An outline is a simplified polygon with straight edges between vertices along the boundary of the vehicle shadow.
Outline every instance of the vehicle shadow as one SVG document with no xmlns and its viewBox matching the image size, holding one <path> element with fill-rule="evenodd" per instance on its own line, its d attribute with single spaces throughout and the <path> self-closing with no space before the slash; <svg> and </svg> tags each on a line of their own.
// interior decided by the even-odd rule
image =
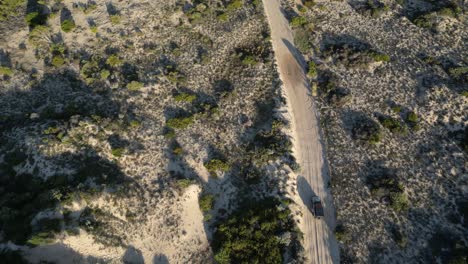
<svg viewBox="0 0 468 264">
<path fill-rule="evenodd" d="M 295 45 L 288 40 L 283 38 L 282 37 L 282 41 L 285 46 L 286 46 L 293 56 L 294 58 L 301 67 L 304 73 L 305 73 L 305 69 L 306 63 L 305 59 L 301 52 L 294 46 Z"/>
<path fill-rule="evenodd" d="M 311 198 L 317 195 L 312 189 L 310 185 L 305 178 L 305 177 L 299 175 L 297 178 L 297 187 L 299 195 L 304 204 L 308 209 L 308 210 L 312 211 L 312 205 Z"/>
<path fill-rule="evenodd" d="M 24 257 L 23 261 L 31 261 L 29 262 L 14 262 L 16 263 L 37 263 L 35 261 L 40 261 L 38 263 L 94 263 L 98 264 L 102 263 L 106 263 L 105 259 L 102 259 L 98 257 L 91 256 L 87 256 L 83 255 L 62 243 L 54 243 L 56 244 L 47 245 L 30 249 L 30 250 L 22 256 Z M 13 263 L 8 261 L 3 263 Z M 48 256 L 44 259 L 43 256 Z"/>
<path fill-rule="evenodd" d="M 169 264 L 169 261 L 167 257 L 163 254 L 158 254 L 153 257 L 153 264 Z"/>
<path fill-rule="evenodd" d="M 137 249 L 132 246 L 129 246 L 126 250 L 123 257 L 123 263 L 128 264 L 144 264 L 144 259 L 141 251 Z"/>
</svg>

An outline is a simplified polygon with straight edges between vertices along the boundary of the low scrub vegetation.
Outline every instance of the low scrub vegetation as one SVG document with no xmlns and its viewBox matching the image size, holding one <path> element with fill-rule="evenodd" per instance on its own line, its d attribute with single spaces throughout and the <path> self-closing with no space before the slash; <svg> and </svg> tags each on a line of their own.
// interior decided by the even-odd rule
<svg viewBox="0 0 468 264">
<path fill-rule="evenodd" d="M 140 90 L 143 86 L 143 83 L 137 81 L 133 81 L 127 84 L 127 89 L 131 91 L 136 91 Z"/>
<path fill-rule="evenodd" d="M 310 51 L 312 47 L 311 43 L 309 39 L 309 34 L 306 30 L 302 29 L 299 29 L 294 32 L 294 43 L 299 51 L 305 54 L 306 54 Z"/>
<path fill-rule="evenodd" d="M 451 78 L 456 81 L 462 83 L 468 83 L 468 66 L 456 66 L 449 68 L 448 72 Z"/>
<path fill-rule="evenodd" d="M 197 97 L 197 96 L 193 94 L 190 94 L 183 92 L 174 96 L 175 101 L 178 102 L 185 102 L 190 103 L 194 101 Z"/>
<path fill-rule="evenodd" d="M 121 16 L 117 14 L 113 15 L 112 14 L 109 18 L 111 23 L 114 25 L 116 25 L 120 23 L 121 21 Z"/>
<path fill-rule="evenodd" d="M 0 3 L 0 21 L 4 21 L 13 16 L 16 16 L 20 14 L 20 11 L 22 7 L 26 4 L 26 0 L 5 0 L 1 2 Z"/>
<path fill-rule="evenodd" d="M 343 243 L 345 243 L 351 240 L 352 239 L 352 235 L 350 231 L 342 225 L 337 225 L 335 228 L 334 234 L 337 240 Z"/>
<path fill-rule="evenodd" d="M 178 117 L 169 119 L 166 123 L 167 127 L 174 129 L 184 129 L 188 127 L 192 124 L 194 120 L 193 116 L 189 116 L 187 117 Z"/>
<path fill-rule="evenodd" d="M 9 76 L 13 75 L 13 70 L 11 68 L 3 66 L 0 66 L 0 76 L 2 75 Z"/>
</svg>

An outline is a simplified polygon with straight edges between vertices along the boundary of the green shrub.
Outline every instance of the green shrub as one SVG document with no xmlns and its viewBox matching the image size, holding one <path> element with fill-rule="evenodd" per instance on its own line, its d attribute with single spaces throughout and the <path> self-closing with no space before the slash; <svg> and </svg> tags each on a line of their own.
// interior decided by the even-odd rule
<svg viewBox="0 0 468 264">
<path fill-rule="evenodd" d="M 434 25 L 432 13 L 428 14 L 422 15 L 414 19 L 413 23 L 417 26 L 422 28 L 426 28 L 428 29 L 433 28 Z"/>
<path fill-rule="evenodd" d="M 76 26 L 74 21 L 68 19 L 64 20 L 61 24 L 61 28 L 64 32 L 68 32 L 67 33 L 72 31 L 75 27 Z"/>
<path fill-rule="evenodd" d="M 143 87 L 143 83 L 137 81 L 133 81 L 127 84 L 127 89 L 131 91 L 136 91 L 142 88 Z"/>
<path fill-rule="evenodd" d="M 190 126 L 193 122 L 193 116 L 188 116 L 190 117 L 184 117 L 172 118 L 166 121 L 166 125 L 170 128 L 175 129 L 184 129 Z"/>
<path fill-rule="evenodd" d="M 80 73 L 84 79 L 93 77 L 96 72 L 99 72 L 100 67 L 99 66 L 97 61 L 93 60 L 89 61 L 82 61 L 83 65 L 81 66 Z"/>
<path fill-rule="evenodd" d="M 457 6 L 458 7 L 447 7 L 443 8 L 436 13 L 439 14 L 439 15 L 449 17 L 456 18 L 462 13 L 462 9 L 461 8 Z"/>
<path fill-rule="evenodd" d="M 35 21 L 39 15 L 39 13 L 37 12 L 33 12 L 26 14 L 25 19 L 26 23 L 30 26 L 34 26 L 35 24 L 34 20 Z"/>
<path fill-rule="evenodd" d="M 419 120 L 419 118 L 417 114 L 413 112 L 410 112 L 407 117 L 407 121 L 413 123 L 417 123 Z"/>
<path fill-rule="evenodd" d="M 49 41 L 51 33 L 51 29 L 49 27 L 40 25 L 35 27 L 30 31 L 29 36 L 29 42 L 36 48 L 45 46 L 49 47 Z"/>
<path fill-rule="evenodd" d="M 395 106 L 391 108 L 394 113 L 401 113 L 402 109 L 402 107 L 400 106 Z"/>
<path fill-rule="evenodd" d="M 405 193 L 403 192 L 395 192 L 390 194 L 392 195 L 390 196 L 391 200 L 391 207 L 397 212 L 403 212 L 408 210 L 409 208 L 409 202 L 407 197 Z"/>
<path fill-rule="evenodd" d="M 141 124 L 141 122 L 137 120 L 132 120 L 130 123 L 130 127 L 135 128 L 139 127 Z"/>
<path fill-rule="evenodd" d="M 34 235 L 27 241 L 27 245 L 28 244 L 33 247 L 46 245 L 54 243 L 56 241 L 55 236 L 56 235 L 52 232 L 42 232 Z"/>
<path fill-rule="evenodd" d="M 381 126 L 380 128 L 379 124 L 372 119 L 367 117 L 361 117 L 363 118 L 358 118 L 352 128 L 352 135 L 353 139 L 356 139 L 366 141 L 372 144 L 375 144 L 381 141 L 382 135 Z"/>
<path fill-rule="evenodd" d="M 345 243 L 351 240 L 352 239 L 352 235 L 350 231 L 346 229 L 341 225 L 337 225 L 335 229 L 334 234 L 337 240 L 341 242 Z"/>
<path fill-rule="evenodd" d="M 218 15 L 217 18 L 219 20 L 223 22 L 227 21 L 228 19 L 228 17 L 227 13 L 222 13 Z"/>
<path fill-rule="evenodd" d="M 110 18 L 111 23 L 114 25 L 116 25 L 120 23 L 121 22 L 121 18 L 120 15 L 111 15 Z"/>
<path fill-rule="evenodd" d="M 314 0 L 306 0 L 304 1 L 303 2 L 304 6 L 308 7 L 306 8 L 311 8 L 315 6 L 316 4 Z"/>
<path fill-rule="evenodd" d="M 204 194 L 206 195 L 202 195 L 199 200 L 199 206 L 202 212 L 205 213 L 213 209 L 214 203 L 214 196 L 210 194 Z"/>
<path fill-rule="evenodd" d="M 123 64 L 122 60 L 120 60 L 118 56 L 114 54 L 114 55 L 109 56 L 106 61 L 107 64 L 112 67 L 118 67 L 122 65 Z"/>
<path fill-rule="evenodd" d="M 100 73 L 101 79 L 106 80 L 110 75 L 110 71 L 105 69 L 102 69 Z"/>
<path fill-rule="evenodd" d="M 170 69 L 170 71 L 166 76 L 170 82 L 177 84 L 180 83 L 185 83 L 186 81 L 186 77 L 176 69 Z"/>
<path fill-rule="evenodd" d="M 0 66 L 0 76 L 3 75 L 9 76 L 13 75 L 13 72 L 11 68 L 3 66 Z"/>
<path fill-rule="evenodd" d="M 88 3 L 84 6 L 81 6 L 82 11 L 86 14 L 88 14 L 93 11 L 97 9 L 97 5 L 92 3 Z"/>
<path fill-rule="evenodd" d="M 176 135 L 174 130 L 172 129 L 167 129 L 164 134 L 163 134 L 166 139 L 171 139 L 175 138 Z"/>
<path fill-rule="evenodd" d="M 115 157 L 120 157 L 124 154 L 125 150 L 124 148 L 113 148 L 111 151 L 112 155 Z"/>
<path fill-rule="evenodd" d="M 382 134 L 380 131 L 380 130 L 375 133 L 371 134 L 368 138 L 368 142 L 371 144 L 375 144 L 379 143 L 382 139 Z"/>
<path fill-rule="evenodd" d="M 452 78 L 457 79 L 459 79 L 465 76 L 465 79 L 468 74 L 468 66 L 462 66 L 458 67 L 454 67 L 449 69 L 449 74 Z"/>
<path fill-rule="evenodd" d="M 393 133 L 397 133 L 402 134 L 406 133 L 406 127 L 401 122 L 396 119 L 389 117 L 384 117 L 380 119 L 382 126 L 388 129 Z"/>
<path fill-rule="evenodd" d="M 381 16 L 381 15 L 389 10 L 389 7 L 379 2 L 379 5 L 375 5 L 373 1 L 374 0 L 369 0 L 368 3 L 369 6 L 371 10 L 370 9 L 372 18 L 377 18 Z"/>
<path fill-rule="evenodd" d="M 65 62 L 64 58 L 63 57 L 59 55 L 55 55 L 52 59 L 52 60 L 51 64 L 55 67 L 59 67 L 63 65 Z"/>
<path fill-rule="evenodd" d="M 305 17 L 301 16 L 295 16 L 297 17 L 293 17 L 290 23 L 292 27 L 300 27 L 306 24 L 307 24 L 307 19 Z"/>
<path fill-rule="evenodd" d="M 180 155 L 183 154 L 184 151 L 183 150 L 181 147 L 175 147 L 172 151 L 172 153 L 176 155 Z"/>
<path fill-rule="evenodd" d="M 310 62 L 309 60 L 308 67 L 308 76 L 311 78 L 316 78 L 317 76 L 317 70 L 315 62 L 311 60 Z"/>
<path fill-rule="evenodd" d="M 216 175 L 216 172 L 221 171 L 221 172 L 225 172 L 229 171 L 231 167 L 230 166 L 229 164 L 221 160 L 217 159 L 213 159 L 208 162 L 204 164 L 205 168 L 213 175 Z"/>
<path fill-rule="evenodd" d="M 49 127 L 43 131 L 43 134 L 47 135 L 56 134 L 60 132 L 60 128 L 54 126 L 50 126 L 52 127 Z"/>
<path fill-rule="evenodd" d="M 195 12 L 191 12 L 187 14 L 188 17 L 191 23 L 196 23 L 201 21 L 204 17 L 202 13 L 201 12 L 193 11 Z"/>
<path fill-rule="evenodd" d="M 192 180 L 188 179 L 179 179 L 181 180 L 177 180 L 177 186 L 182 189 L 186 189 L 187 188 L 192 184 Z"/>
<path fill-rule="evenodd" d="M 51 53 L 57 55 L 57 54 L 61 55 L 65 53 L 66 48 L 64 43 L 62 42 L 58 43 L 52 43 L 49 49 Z"/>
<path fill-rule="evenodd" d="M 388 55 L 379 53 L 377 52 L 369 52 L 369 55 L 374 61 L 379 62 L 388 62 L 390 61 L 390 57 Z"/>
<path fill-rule="evenodd" d="M 227 5 L 227 10 L 231 11 L 241 8 L 243 5 L 243 1 L 241 0 L 235 0 L 231 2 L 231 3 Z"/>
<path fill-rule="evenodd" d="M 91 32 L 96 34 L 98 31 L 98 30 L 97 26 L 91 26 L 90 29 Z"/>
<path fill-rule="evenodd" d="M 254 56 L 250 55 L 245 56 L 242 60 L 242 64 L 247 65 L 255 65 L 257 62 Z"/>
<path fill-rule="evenodd" d="M 190 103 L 194 101 L 197 98 L 196 95 L 190 94 L 184 92 L 179 94 L 175 96 L 174 97 L 175 101 L 178 102 L 185 102 Z"/>
</svg>

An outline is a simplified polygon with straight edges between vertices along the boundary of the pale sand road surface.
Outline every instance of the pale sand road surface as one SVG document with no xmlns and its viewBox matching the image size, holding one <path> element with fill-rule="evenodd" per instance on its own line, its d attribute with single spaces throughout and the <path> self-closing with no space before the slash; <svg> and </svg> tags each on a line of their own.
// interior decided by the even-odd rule
<svg viewBox="0 0 468 264">
<path fill-rule="evenodd" d="M 304 246 L 308 263 L 339 263 L 339 247 L 333 235 L 333 230 L 335 226 L 335 215 L 330 191 L 326 186 L 329 180 L 321 139 L 316 108 L 314 104 L 306 78 L 301 55 L 294 48 L 293 36 L 288 22 L 281 12 L 279 0 L 263 0 L 265 11 L 271 31 L 271 36 L 279 73 L 287 97 L 288 105 L 292 118 L 292 123 L 295 151 L 295 155 L 301 166 L 301 174 L 297 181 L 298 191 L 304 203 L 303 210 L 304 217 L 301 228 L 304 233 Z M 315 193 L 322 199 L 325 212 L 325 219 L 318 220 L 314 218 L 309 209 L 311 205 L 311 198 Z"/>
</svg>

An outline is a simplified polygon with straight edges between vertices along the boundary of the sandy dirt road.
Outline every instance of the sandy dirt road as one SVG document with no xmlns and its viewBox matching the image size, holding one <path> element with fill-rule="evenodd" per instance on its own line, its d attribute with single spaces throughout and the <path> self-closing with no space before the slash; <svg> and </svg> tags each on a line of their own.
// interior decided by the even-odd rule
<svg viewBox="0 0 468 264">
<path fill-rule="evenodd" d="M 281 10 L 279 0 L 262 0 L 271 31 L 271 38 L 280 77 L 283 83 L 292 120 L 294 143 L 294 153 L 301 166 L 301 172 L 297 179 L 298 192 L 303 203 L 303 220 L 301 224 L 301 228 L 304 235 L 304 247 L 308 263 L 339 263 L 339 247 L 333 235 L 335 224 L 335 214 L 330 192 L 327 187 L 329 180 L 325 154 L 323 148 L 316 109 L 305 74 L 305 63 L 301 55 L 294 46 L 292 31 Z M 325 215 L 324 219 L 315 219 L 311 212 L 311 199 L 314 194 L 322 199 Z"/>
</svg>

